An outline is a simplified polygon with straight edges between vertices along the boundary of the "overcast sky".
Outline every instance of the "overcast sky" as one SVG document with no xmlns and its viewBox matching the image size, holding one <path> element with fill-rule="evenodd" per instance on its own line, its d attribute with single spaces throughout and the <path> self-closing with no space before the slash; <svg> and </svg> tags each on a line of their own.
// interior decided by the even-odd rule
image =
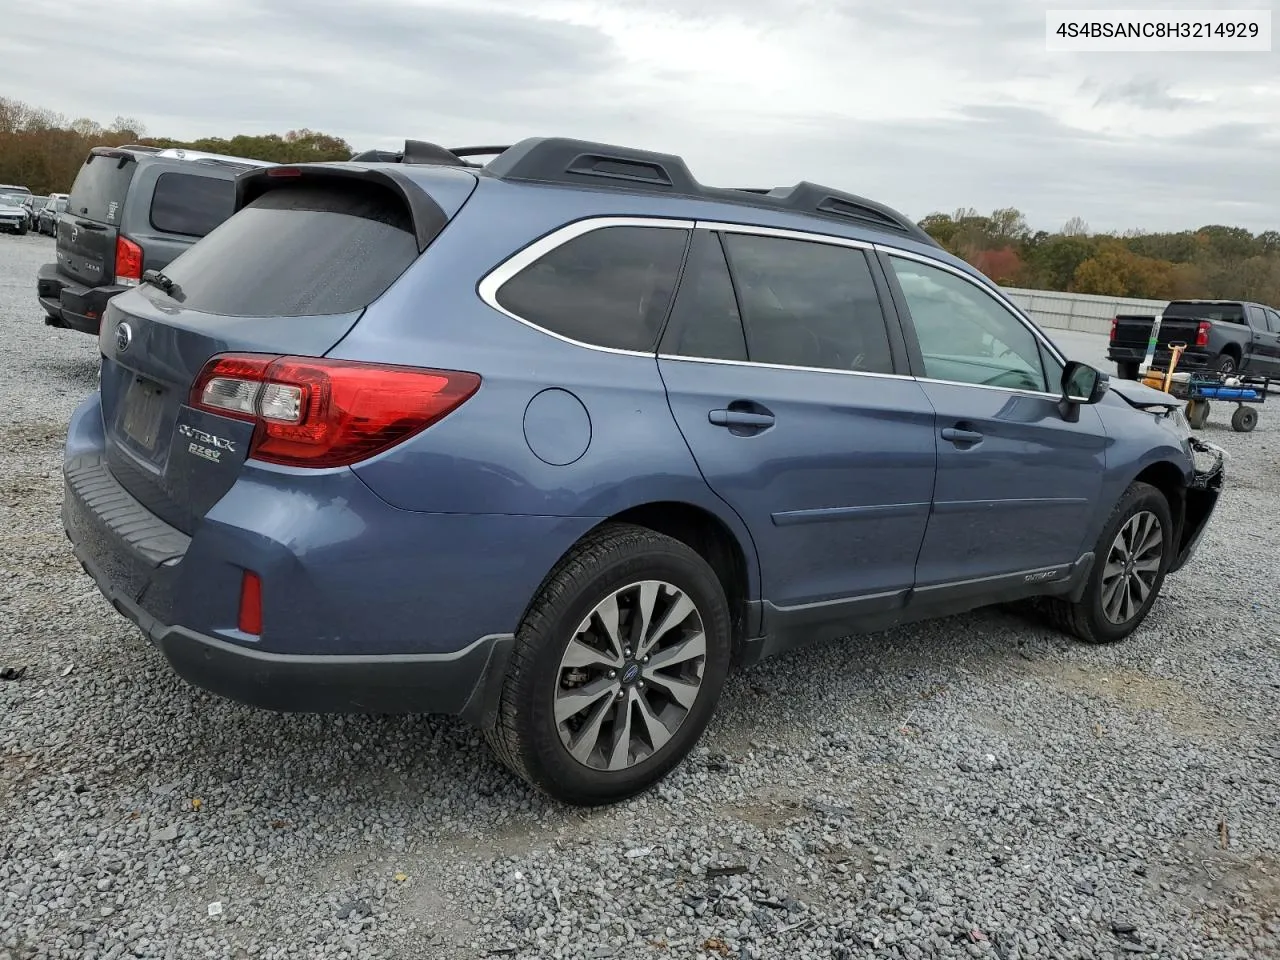
<svg viewBox="0 0 1280 960">
<path fill-rule="evenodd" d="M 406 136 L 450 145 L 508 143 L 532 135 L 561 134 L 681 153 L 703 183 L 772 186 L 808 178 L 886 202 L 917 219 L 933 210 L 1017 206 L 1036 228 L 1055 229 L 1077 214 L 1095 229 L 1179 229 L 1213 222 L 1280 230 L 1280 53 L 1053 54 L 1045 51 L 1045 10 L 1089 3 L 992 0 L 21 0 L 21 16 L 9 16 L 0 37 L 0 93 L 74 117 L 140 119 L 150 134 L 180 138 L 312 128 L 342 136 L 358 149 L 401 144 Z M 1160 2 L 1161 8 L 1269 7 L 1261 0 Z"/>
</svg>

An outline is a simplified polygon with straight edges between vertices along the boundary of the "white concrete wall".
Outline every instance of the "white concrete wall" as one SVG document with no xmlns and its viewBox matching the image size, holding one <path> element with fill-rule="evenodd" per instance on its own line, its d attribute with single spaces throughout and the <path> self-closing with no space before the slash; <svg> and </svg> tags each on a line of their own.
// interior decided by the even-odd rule
<svg viewBox="0 0 1280 960">
<path fill-rule="evenodd" d="M 1003 292 L 1042 327 L 1107 335 L 1110 330 L 1110 319 L 1118 314 L 1142 314 L 1155 315 L 1167 305 L 1168 301 L 1109 297 L 1048 291 L 1003 288 Z"/>
</svg>

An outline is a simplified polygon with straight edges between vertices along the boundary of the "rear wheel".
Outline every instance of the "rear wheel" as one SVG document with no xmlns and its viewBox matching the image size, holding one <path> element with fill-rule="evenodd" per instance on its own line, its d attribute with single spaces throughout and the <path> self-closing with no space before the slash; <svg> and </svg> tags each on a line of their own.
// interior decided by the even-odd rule
<svg viewBox="0 0 1280 960">
<path fill-rule="evenodd" d="M 1138 379 L 1139 364 L 1135 362 L 1116 362 L 1118 379 L 1134 381 Z"/>
<path fill-rule="evenodd" d="M 1159 593 L 1173 554 L 1173 523 L 1168 501 L 1158 489 L 1146 483 L 1138 482 L 1131 485 L 1116 505 L 1095 546 L 1095 560 L 1082 598 L 1077 603 L 1061 598 L 1046 598 L 1045 605 L 1054 626 L 1088 643 L 1109 643 L 1124 639 L 1142 623 Z"/>
<path fill-rule="evenodd" d="M 561 801 L 581 805 L 611 804 L 641 792 L 665 777 L 690 751 L 709 722 L 730 664 L 730 616 L 722 585 L 705 560 L 685 544 L 642 527 L 611 523 L 585 539 L 549 574 L 521 624 L 501 696 L 497 724 L 485 734 L 496 755 L 517 775 Z"/>
<path fill-rule="evenodd" d="M 1236 359 L 1233 355 L 1226 353 L 1218 354 L 1218 356 L 1213 363 L 1213 369 L 1218 373 L 1224 375 L 1230 375 L 1235 373 L 1238 367 Z"/>
<path fill-rule="evenodd" d="M 1231 424 L 1233 430 L 1237 432 L 1251 432 L 1256 426 L 1259 417 L 1256 409 L 1241 404 L 1232 415 Z"/>
</svg>

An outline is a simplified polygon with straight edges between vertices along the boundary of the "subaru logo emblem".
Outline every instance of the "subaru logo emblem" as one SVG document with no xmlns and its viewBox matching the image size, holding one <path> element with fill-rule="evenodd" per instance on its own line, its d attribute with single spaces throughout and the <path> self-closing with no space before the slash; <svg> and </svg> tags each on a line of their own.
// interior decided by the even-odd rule
<svg viewBox="0 0 1280 960">
<path fill-rule="evenodd" d="M 115 338 L 116 348 L 118 353 L 124 353 L 129 347 L 133 338 L 133 332 L 131 326 L 126 322 L 121 322 L 116 329 Z"/>
<path fill-rule="evenodd" d="M 632 663 L 627 667 L 622 676 L 622 682 L 628 684 L 632 683 L 638 678 L 640 671 L 639 665 Z"/>
</svg>

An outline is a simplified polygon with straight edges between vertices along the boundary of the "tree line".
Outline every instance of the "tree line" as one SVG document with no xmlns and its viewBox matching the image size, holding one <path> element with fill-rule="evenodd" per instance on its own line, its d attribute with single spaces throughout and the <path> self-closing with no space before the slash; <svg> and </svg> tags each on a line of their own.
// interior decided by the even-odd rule
<svg viewBox="0 0 1280 960">
<path fill-rule="evenodd" d="M 186 141 L 147 135 L 142 123 L 122 115 L 105 125 L 87 118 L 69 120 L 61 115 L 8 98 L 0 97 L 0 183 L 24 185 L 37 195 L 68 192 L 91 147 L 136 144 L 162 148 L 177 147 L 283 163 L 349 159 L 354 151 L 344 139 L 308 129 L 291 130 L 283 134 L 239 135 L 228 139 L 212 137 Z"/>
<path fill-rule="evenodd" d="M 1154 299 L 1241 298 L 1280 306 L 1280 230 L 1254 234 L 1242 228 L 1218 225 L 1171 233 L 1129 231 L 1122 234 L 1092 233 L 1083 221 L 1074 217 L 1058 232 L 1032 231 L 1020 210 L 1004 207 L 984 216 L 970 207 L 950 213 L 931 213 L 919 224 L 947 250 L 965 259 L 997 283 L 1007 286 Z M 304 128 L 280 134 L 251 135 L 183 141 L 148 136 L 139 121 L 119 115 L 107 125 L 88 119 L 73 119 L 0 96 L 0 183 L 24 184 L 37 194 L 68 192 L 90 147 L 132 143 L 162 147 L 180 147 L 284 163 L 349 159 L 354 151 L 344 139 Z"/>
<path fill-rule="evenodd" d="M 1003 286 L 1162 300 L 1183 299 L 1244 299 L 1280 306 L 1280 231 L 1270 230 L 1255 234 L 1238 226 L 1208 225 L 1193 230 L 1159 233 L 1128 231 L 1122 234 L 1092 233 L 1084 221 L 1073 217 L 1059 232 L 1032 231 L 1017 208 L 997 209 L 987 217 L 968 207 L 950 214 L 934 213 L 920 220 L 920 226 L 949 251 L 965 260 Z"/>
</svg>

